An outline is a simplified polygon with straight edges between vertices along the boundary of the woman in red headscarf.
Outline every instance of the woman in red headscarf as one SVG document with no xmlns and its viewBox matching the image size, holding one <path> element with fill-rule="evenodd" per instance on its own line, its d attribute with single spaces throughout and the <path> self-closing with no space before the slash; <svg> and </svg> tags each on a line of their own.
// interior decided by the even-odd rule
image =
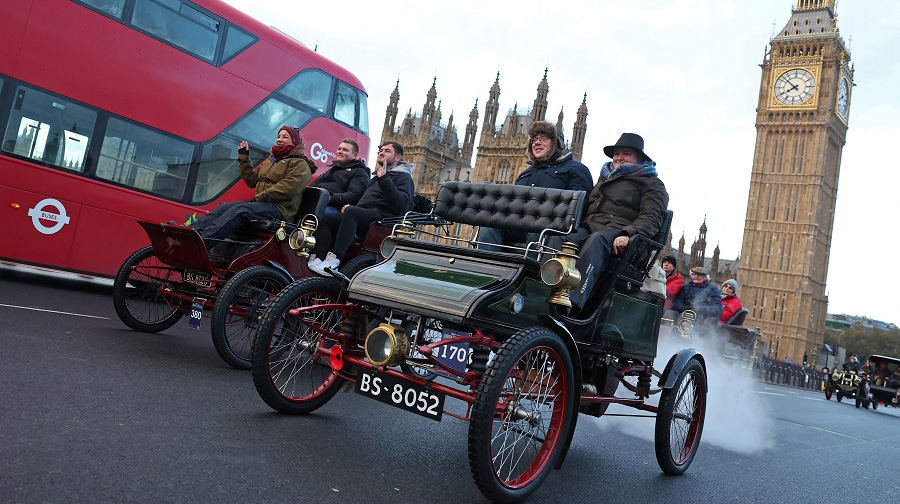
<svg viewBox="0 0 900 504">
<path fill-rule="evenodd" d="M 251 201 L 233 202 L 221 204 L 192 225 L 210 246 L 214 244 L 209 241 L 223 239 L 246 223 L 255 220 L 292 220 L 298 210 L 303 190 L 309 183 L 316 166 L 303 154 L 304 146 L 300 132 L 297 128 L 285 125 L 278 132 L 275 144 L 271 147 L 269 156 L 255 168 L 250 164 L 248 142 L 244 141 L 239 144 L 238 159 L 241 177 L 248 186 L 255 189 L 255 196 Z"/>
</svg>

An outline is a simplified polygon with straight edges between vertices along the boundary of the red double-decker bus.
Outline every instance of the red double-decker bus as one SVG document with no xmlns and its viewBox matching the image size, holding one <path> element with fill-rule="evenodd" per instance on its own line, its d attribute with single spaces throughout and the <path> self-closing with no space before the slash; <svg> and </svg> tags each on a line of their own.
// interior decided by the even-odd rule
<svg viewBox="0 0 900 504">
<path fill-rule="evenodd" d="M 252 198 L 253 191 L 238 181 L 237 146 L 241 140 L 249 141 L 255 164 L 263 159 L 283 123 L 301 127 L 309 156 L 323 172 L 341 138 L 356 138 L 362 152 L 369 152 L 367 100 L 363 86 L 351 73 L 275 29 L 266 26 L 219 0 L 3 0 L 0 4 L 0 209 L 0 259 L 111 277 L 129 254 L 148 242 L 136 219 L 184 222 L 224 201 Z"/>
</svg>

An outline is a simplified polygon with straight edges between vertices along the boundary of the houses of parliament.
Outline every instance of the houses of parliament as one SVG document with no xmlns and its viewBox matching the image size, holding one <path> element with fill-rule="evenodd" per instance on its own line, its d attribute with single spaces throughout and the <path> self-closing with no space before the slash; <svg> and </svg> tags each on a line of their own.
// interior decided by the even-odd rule
<svg viewBox="0 0 900 504">
<path fill-rule="evenodd" d="M 789 21 L 769 41 L 763 57 L 755 122 L 757 133 L 751 175 L 741 254 L 736 260 L 720 259 L 718 245 L 707 258 L 707 229 L 704 221 L 688 251 L 683 233 L 675 249 L 670 233 L 664 253 L 677 256 L 680 273 L 685 275 L 691 267 L 702 265 L 710 270 L 713 283 L 736 277 L 741 287 L 739 297 L 750 312 L 744 325 L 759 327 L 770 356 L 799 362 L 803 355 L 822 348 L 827 304 L 825 292 L 842 150 L 846 140 L 854 73 L 849 52 L 838 30 L 835 0 L 794 0 Z M 527 131 L 533 121 L 547 120 L 549 87 L 546 69 L 530 109 L 511 108 L 501 122 L 499 114 L 500 80 L 499 72 L 488 93 L 480 132 L 478 136 L 478 100 L 470 112 L 461 145 L 452 114 L 443 125 L 435 81 L 429 89 L 421 113 L 406 112 L 398 127 L 399 81 L 390 98 L 380 142 L 396 141 L 405 147 L 405 159 L 415 165 L 414 178 L 417 192 L 433 200 L 440 183 L 451 180 L 479 182 L 512 183 L 526 166 Z M 588 112 L 585 94 L 569 137 L 569 148 L 579 161 L 583 152 Z M 562 109 L 555 124 L 563 128 Z"/>
</svg>

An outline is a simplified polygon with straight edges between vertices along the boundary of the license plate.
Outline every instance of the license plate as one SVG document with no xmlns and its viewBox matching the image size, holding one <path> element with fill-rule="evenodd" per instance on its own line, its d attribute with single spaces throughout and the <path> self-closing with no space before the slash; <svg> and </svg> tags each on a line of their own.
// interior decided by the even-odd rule
<svg viewBox="0 0 900 504">
<path fill-rule="evenodd" d="M 472 350 L 467 342 L 459 342 L 436 347 L 432 354 L 435 359 L 455 370 L 461 372 L 465 372 L 466 368 L 470 361 Z M 447 339 L 460 336 L 468 336 L 471 334 L 450 329 L 443 329 L 443 339 Z"/>
<path fill-rule="evenodd" d="M 211 287 L 211 275 L 206 273 L 193 271 L 191 270 L 186 270 L 183 275 L 183 280 L 186 282 L 205 287 Z"/>
<path fill-rule="evenodd" d="M 442 416 L 445 398 L 444 394 L 419 385 L 394 378 L 386 375 L 370 372 L 361 372 L 355 386 L 355 391 L 360 394 L 419 415 L 435 420 L 440 421 Z"/>
<path fill-rule="evenodd" d="M 201 323 L 203 314 L 204 306 L 204 299 L 199 298 L 195 298 L 192 302 L 190 313 L 189 322 L 189 327 L 192 329 L 199 330 L 201 327 Z"/>
</svg>

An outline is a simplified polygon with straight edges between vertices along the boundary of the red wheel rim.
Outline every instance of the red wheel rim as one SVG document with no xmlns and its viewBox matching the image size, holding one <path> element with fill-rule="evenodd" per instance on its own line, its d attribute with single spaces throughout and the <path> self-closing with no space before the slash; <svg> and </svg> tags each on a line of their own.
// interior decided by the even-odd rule
<svg viewBox="0 0 900 504">
<path fill-rule="evenodd" d="M 270 337 L 268 361 L 269 378 L 280 395 L 290 401 L 305 402 L 318 396 L 329 388 L 338 376 L 336 372 L 331 366 L 328 358 L 315 349 L 320 345 L 330 345 L 335 342 L 326 341 L 321 335 L 286 313 Z M 303 313 L 304 319 L 329 331 L 333 332 L 340 323 L 340 318 L 334 310 L 313 310 Z M 325 292 L 311 292 L 299 298 L 292 308 L 333 302 L 335 297 Z"/>
<path fill-rule="evenodd" d="M 507 377 L 497 404 L 492 426 L 491 445 L 492 466 L 496 477 L 501 484 L 513 490 L 527 486 L 543 473 L 559 443 L 568 407 L 570 385 L 561 356 L 552 348 L 542 346 L 532 348 L 517 361 Z"/>
<path fill-rule="evenodd" d="M 687 462 L 694 451 L 699 440 L 699 435 L 705 410 L 705 396 L 702 392 L 702 386 L 699 371 L 691 370 L 685 378 L 677 394 L 673 411 L 673 418 L 670 425 L 670 451 L 673 461 L 677 465 L 682 465 Z"/>
</svg>

